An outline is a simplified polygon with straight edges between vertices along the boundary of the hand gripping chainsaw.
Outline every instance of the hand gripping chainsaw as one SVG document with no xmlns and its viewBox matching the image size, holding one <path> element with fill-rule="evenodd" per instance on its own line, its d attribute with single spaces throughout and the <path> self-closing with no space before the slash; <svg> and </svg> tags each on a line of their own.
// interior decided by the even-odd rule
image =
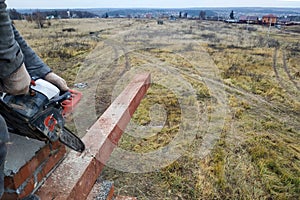
<svg viewBox="0 0 300 200">
<path fill-rule="evenodd" d="M 58 140 L 70 148 L 79 152 L 83 152 L 85 148 L 84 144 L 79 137 L 78 137 L 65 127 L 65 115 L 71 111 L 81 98 L 81 93 L 71 90 L 63 93 L 54 85 L 42 79 L 38 79 L 31 82 L 30 90 L 30 94 L 26 95 L 15 95 L 3 94 L 0 98 L 0 114 L 5 118 L 9 132 L 43 141 L 49 141 L 53 142 Z"/>
</svg>

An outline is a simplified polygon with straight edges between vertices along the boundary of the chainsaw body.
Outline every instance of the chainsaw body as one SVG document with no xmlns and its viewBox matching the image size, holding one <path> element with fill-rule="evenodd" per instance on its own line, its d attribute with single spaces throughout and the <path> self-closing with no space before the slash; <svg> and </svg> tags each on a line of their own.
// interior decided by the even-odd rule
<svg viewBox="0 0 300 200">
<path fill-rule="evenodd" d="M 17 96 L 5 94 L 0 98 L 0 113 L 5 119 L 7 123 L 9 131 L 16 134 L 44 141 L 51 141 L 51 142 L 59 140 L 64 144 L 74 150 L 80 152 L 84 151 L 85 147 L 84 142 L 64 126 L 65 121 L 64 117 L 65 111 L 63 105 L 68 105 L 69 112 L 70 103 L 74 105 L 74 101 L 79 101 L 80 97 L 74 98 L 74 94 L 80 94 L 73 91 L 68 91 L 62 94 L 56 86 L 42 79 L 38 79 L 31 84 L 30 95 L 17 95 Z"/>
</svg>

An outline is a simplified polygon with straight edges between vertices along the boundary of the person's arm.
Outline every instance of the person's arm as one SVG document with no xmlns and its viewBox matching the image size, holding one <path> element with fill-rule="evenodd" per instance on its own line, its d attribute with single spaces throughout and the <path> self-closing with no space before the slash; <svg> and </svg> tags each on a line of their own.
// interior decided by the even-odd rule
<svg viewBox="0 0 300 200">
<path fill-rule="evenodd" d="M 69 90 L 66 81 L 51 71 L 50 67 L 44 63 L 40 57 L 36 54 L 23 38 L 15 27 L 12 25 L 15 37 L 15 39 L 18 43 L 24 55 L 24 60 L 26 68 L 29 73 L 31 77 L 40 78 L 42 78 L 50 82 L 58 87 L 63 91 L 65 91 Z"/>
<path fill-rule="evenodd" d="M 16 72 L 18 68 L 20 68 L 23 63 L 23 59 L 24 59 L 22 52 L 18 44 L 15 40 L 14 38 L 14 34 L 11 25 L 11 21 L 9 17 L 9 15 L 6 9 L 6 7 L 5 0 L 0 0 L 0 79 L 6 78 L 14 72 Z"/>
<path fill-rule="evenodd" d="M 26 68 L 29 73 L 31 77 L 40 78 L 44 78 L 47 74 L 51 72 L 51 71 L 50 67 L 45 64 L 42 60 L 32 49 L 23 38 L 13 24 L 12 26 L 15 38 L 21 49 L 24 56 L 24 61 Z"/>
<path fill-rule="evenodd" d="M 21 50 L 19 46 L 14 37 L 14 34 L 8 12 L 7 13 L 6 7 L 5 0 L 0 0 L 0 92 L 4 92 L 16 95 L 22 94 L 26 94 L 28 92 L 29 88 L 30 81 L 30 77 L 27 71 L 23 62 L 24 58 Z"/>
</svg>

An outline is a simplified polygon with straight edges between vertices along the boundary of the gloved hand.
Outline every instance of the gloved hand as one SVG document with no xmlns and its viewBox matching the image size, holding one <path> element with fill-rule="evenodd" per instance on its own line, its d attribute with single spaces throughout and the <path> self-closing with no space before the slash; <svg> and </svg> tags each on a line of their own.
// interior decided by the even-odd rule
<svg viewBox="0 0 300 200">
<path fill-rule="evenodd" d="M 7 77 L 1 80 L 3 81 L 0 84 L 0 91 L 5 92 L 10 94 L 15 95 L 27 94 L 29 91 L 29 87 L 31 79 L 29 73 L 28 73 L 24 64 L 24 62 L 21 67 L 16 71 Z"/>
<path fill-rule="evenodd" d="M 48 73 L 45 77 L 45 81 L 46 80 L 55 85 L 62 91 L 67 91 L 69 90 L 69 86 L 68 88 L 66 81 L 64 79 L 52 72 Z"/>
</svg>

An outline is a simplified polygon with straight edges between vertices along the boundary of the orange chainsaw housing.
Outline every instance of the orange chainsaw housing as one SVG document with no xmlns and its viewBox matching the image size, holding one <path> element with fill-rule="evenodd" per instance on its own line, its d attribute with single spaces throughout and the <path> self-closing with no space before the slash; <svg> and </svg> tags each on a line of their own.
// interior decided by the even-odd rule
<svg viewBox="0 0 300 200">
<path fill-rule="evenodd" d="M 71 98 L 63 101 L 61 104 L 63 108 L 63 113 L 62 111 L 63 116 L 65 116 L 73 112 L 74 110 L 74 109 L 79 102 L 82 96 L 82 93 L 74 90 L 69 90 L 69 91 L 71 94 Z"/>
</svg>

